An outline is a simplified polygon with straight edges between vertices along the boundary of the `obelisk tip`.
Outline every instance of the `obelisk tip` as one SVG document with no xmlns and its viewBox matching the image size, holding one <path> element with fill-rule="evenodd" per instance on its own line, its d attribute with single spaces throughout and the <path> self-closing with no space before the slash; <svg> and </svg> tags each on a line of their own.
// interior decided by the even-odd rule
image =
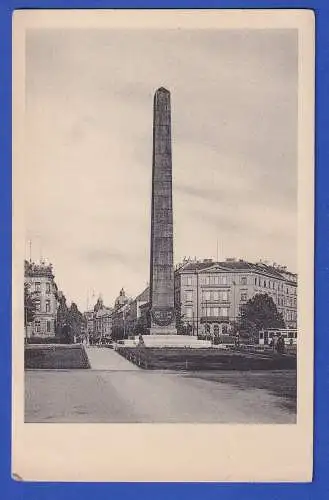
<svg viewBox="0 0 329 500">
<path fill-rule="evenodd" d="M 165 89 L 167 88 L 161 87 L 156 90 L 156 94 L 159 93 L 163 93 L 170 94 L 169 90 Z"/>
</svg>

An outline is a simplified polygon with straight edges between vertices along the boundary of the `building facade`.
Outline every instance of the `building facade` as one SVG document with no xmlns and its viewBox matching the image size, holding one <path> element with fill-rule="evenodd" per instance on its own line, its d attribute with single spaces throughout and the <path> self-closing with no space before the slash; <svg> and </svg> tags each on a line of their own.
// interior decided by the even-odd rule
<svg viewBox="0 0 329 500">
<path fill-rule="evenodd" d="M 58 301 L 58 290 L 54 278 L 53 270 L 51 264 L 47 264 L 42 260 L 39 264 L 29 261 L 24 261 L 24 279 L 28 287 L 29 292 L 33 297 L 35 305 L 35 313 L 33 322 L 28 324 L 26 328 L 26 337 L 39 336 L 46 336 L 51 337 L 55 336 L 56 330 L 56 321 Z"/>
<path fill-rule="evenodd" d="M 275 266 L 270 266 L 261 262 L 254 264 L 242 260 L 228 259 L 223 262 L 214 262 L 209 259 L 201 261 L 186 261 L 176 267 L 175 274 L 175 292 L 176 314 L 180 315 L 182 322 L 189 327 L 191 334 L 198 335 L 228 333 L 232 325 L 240 316 L 243 307 L 255 294 L 266 294 L 271 297 L 276 305 L 278 312 L 282 313 L 286 328 L 297 328 L 297 275 L 289 272 L 286 268 Z"/>
<path fill-rule="evenodd" d="M 126 337 L 133 337 L 137 335 L 146 333 L 149 325 L 142 315 L 142 309 L 145 304 L 149 305 L 149 301 L 150 295 L 149 286 L 145 290 L 134 299 L 130 301 L 128 307 L 126 309 Z"/>
<path fill-rule="evenodd" d="M 121 339 L 127 338 L 128 334 L 129 312 L 130 305 L 131 301 L 126 295 L 123 287 L 115 301 L 114 309 L 112 313 L 112 338 L 116 340 Z"/>
<path fill-rule="evenodd" d="M 92 344 L 99 342 L 103 339 L 109 340 L 112 335 L 112 315 L 113 309 L 104 305 L 102 297 L 100 296 L 97 301 L 92 311 L 86 311 L 84 314 L 86 325 L 86 336 L 88 341 Z"/>
</svg>

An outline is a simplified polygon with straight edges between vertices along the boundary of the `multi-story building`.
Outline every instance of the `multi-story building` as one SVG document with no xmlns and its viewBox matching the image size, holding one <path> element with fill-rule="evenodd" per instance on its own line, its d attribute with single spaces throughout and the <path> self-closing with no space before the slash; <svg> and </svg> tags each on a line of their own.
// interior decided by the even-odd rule
<svg viewBox="0 0 329 500">
<path fill-rule="evenodd" d="M 126 295 L 123 287 L 120 291 L 119 296 L 116 298 L 113 312 L 112 313 L 112 337 L 115 339 L 122 339 L 127 337 L 128 335 L 127 325 L 128 323 L 129 310 L 131 301 Z"/>
<path fill-rule="evenodd" d="M 145 333 L 147 327 L 147 323 L 143 320 L 141 312 L 142 307 L 149 302 L 149 286 L 145 290 L 134 299 L 129 302 L 129 306 L 126 312 L 126 332 L 128 337 L 134 336 L 140 333 Z"/>
<path fill-rule="evenodd" d="M 87 311 L 84 313 L 85 323 L 85 330 L 86 336 L 88 340 L 91 339 L 94 335 L 94 311 Z"/>
<path fill-rule="evenodd" d="M 112 334 L 112 313 L 113 309 L 104 305 L 102 297 L 100 296 L 97 301 L 92 311 L 85 311 L 84 315 L 86 322 L 86 335 L 90 342 L 93 343 L 100 341 L 102 339 L 110 339 Z"/>
<path fill-rule="evenodd" d="M 215 335 L 228 332 L 230 325 L 238 319 L 244 304 L 256 294 L 268 294 L 273 300 L 284 319 L 286 328 L 297 328 L 297 275 L 289 272 L 286 268 L 267 264 L 261 262 L 254 264 L 243 260 L 229 259 L 223 262 L 214 262 L 208 258 L 202 261 L 185 261 L 177 266 L 175 272 L 175 296 L 176 310 L 185 325 L 189 326 L 192 334 L 199 335 L 210 333 Z"/>
<path fill-rule="evenodd" d="M 26 332 L 26 337 L 37 336 L 55 336 L 56 328 L 56 319 L 58 302 L 57 299 L 58 290 L 54 278 L 53 270 L 51 264 L 47 264 L 42 260 L 39 264 L 29 261 L 24 262 L 25 271 L 24 276 L 25 283 L 28 283 L 29 292 L 33 297 L 35 305 L 35 313 L 33 322 L 27 325 Z"/>
</svg>

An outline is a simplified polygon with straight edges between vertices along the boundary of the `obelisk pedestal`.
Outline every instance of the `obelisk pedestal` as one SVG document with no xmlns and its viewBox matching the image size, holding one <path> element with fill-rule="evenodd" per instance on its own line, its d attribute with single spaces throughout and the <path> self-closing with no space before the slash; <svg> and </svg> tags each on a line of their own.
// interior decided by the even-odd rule
<svg viewBox="0 0 329 500">
<path fill-rule="evenodd" d="M 172 179 L 171 119 L 170 92 L 163 88 L 159 88 L 156 92 L 154 98 L 153 137 L 152 194 L 151 237 L 150 278 L 150 307 L 151 323 L 150 334 L 170 335 L 177 334 L 175 323 L 174 294 L 173 240 Z"/>
</svg>

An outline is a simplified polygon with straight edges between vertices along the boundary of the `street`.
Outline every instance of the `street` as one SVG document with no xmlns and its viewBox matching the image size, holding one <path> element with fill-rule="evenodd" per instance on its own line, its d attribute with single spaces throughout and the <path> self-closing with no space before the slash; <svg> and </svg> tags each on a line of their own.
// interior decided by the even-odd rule
<svg viewBox="0 0 329 500">
<path fill-rule="evenodd" d="M 284 399 L 264 389 L 252 387 L 253 374 L 248 374 L 250 380 L 248 387 L 239 384 L 245 379 L 245 372 L 232 372 L 219 375 L 191 372 L 146 371 L 138 368 L 110 349 L 88 348 L 87 352 L 91 365 L 91 370 L 33 370 L 25 372 L 25 422 L 81 422 L 96 423 L 100 422 L 161 423 L 198 422 L 203 423 L 295 423 L 296 414 L 285 405 Z"/>
</svg>

